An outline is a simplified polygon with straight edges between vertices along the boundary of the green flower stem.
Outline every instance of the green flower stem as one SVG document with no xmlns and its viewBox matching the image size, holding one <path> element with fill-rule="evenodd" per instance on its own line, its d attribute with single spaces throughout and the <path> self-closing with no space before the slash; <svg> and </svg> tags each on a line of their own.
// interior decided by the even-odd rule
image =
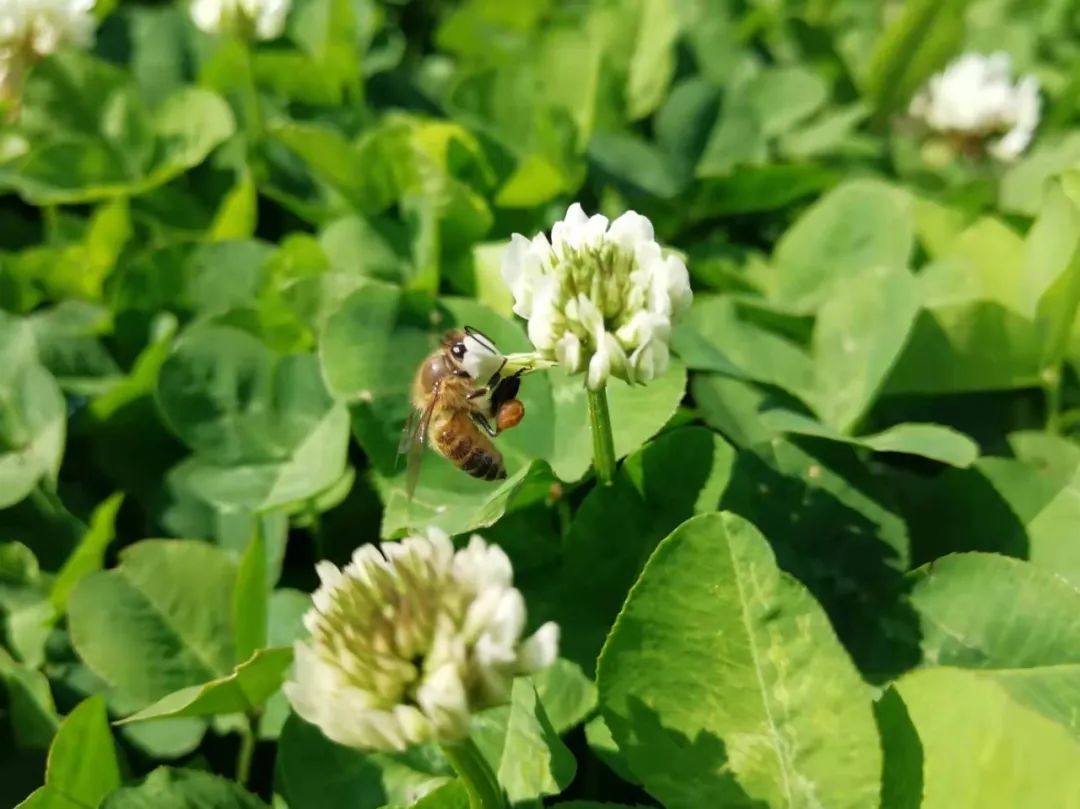
<svg viewBox="0 0 1080 809">
<path fill-rule="evenodd" d="M 469 799 L 470 809 L 505 809 L 506 803 L 501 789 L 492 770 L 473 741 L 467 738 L 456 745 L 443 745 L 442 750 L 465 787 Z"/>
<path fill-rule="evenodd" d="M 610 418 L 606 394 L 606 389 L 602 387 L 598 390 L 587 389 L 589 418 L 593 444 L 593 464 L 601 484 L 610 485 L 614 478 L 616 462 Z"/>
<path fill-rule="evenodd" d="M 252 715 L 247 715 L 245 719 L 245 724 L 240 732 L 240 745 L 237 756 L 235 779 L 241 786 L 246 786 L 250 778 L 252 762 L 256 744 L 256 718 Z"/>
</svg>

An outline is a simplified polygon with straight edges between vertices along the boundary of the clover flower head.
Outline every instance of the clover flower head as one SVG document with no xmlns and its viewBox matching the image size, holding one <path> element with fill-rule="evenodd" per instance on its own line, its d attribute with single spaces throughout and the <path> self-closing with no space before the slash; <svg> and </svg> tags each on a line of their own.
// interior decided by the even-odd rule
<svg viewBox="0 0 1080 809">
<path fill-rule="evenodd" d="M 1010 57 L 1007 53 L 999 52 L 986 56 L 972 52 L 961 56 L 929 80 L 927 85 L 911 100 L 908 113 L 936 132 L 966 138 L 974 138 L 986 144 L 987 150 L 995 158 L 1005 161 L 1015 159 L 1026 149 L 1032 139 L 1040 117 L 1039 81 L 1033 76 L 1027 76 L 1014 83 Z"/>
<path fill-rule="evenodd" d="M 197 27 L 210 34 L 234 33 L 260 40 L 275 39 L 283 34 L 291 0 L 192 0 L 190 10 L 192 18 Z"/>
<path fill-rule="evenodd" d="M 501 271 L 514 297 L 514 312 L 528 320 L 529 338 L 541 356 L 556 360 L 571 373 L 586 372 L 589 388 L 601 389 L 611 375 L 631 383 L 644 383 L 666 372 L 669 361 L 669 342 L 673 323 L 690 305 L 692 297 L 686 265 L 677 256 L 664 254 L 655 239 L 651 221 L 631 210 L 612 221 L 601 215 L 587 216 L 576 202 L 552 228 L 550 241 L 543 233 L 531 239 L 515 233 L 505 254 Z"/>
<path fill-rule="evenodd" d="M 450 744 L 465 738 L 472 712 L 508 701 L 513 677 L 547 668 L 557 655 L 558 626 L 548 622 L 527 640 L 521 640 L 526 618 L 524 600 L 512 583 L 512 564 L 501 549 L 475 536 L 457 553 L 446 533 L 433 529 L 422 535 L 358 549 L 343 570 L 326 561 L 316 567 L 322 583 L 303 622 L 311 637 L 296 645 L 293 675 L 284 690 L 295 711 L 335 742 L 360 749 L 399 750 L 428 739 Z"/>
<path fill-rule="evenodd" d="M 4 0 L 0 5 L 0 73 L 7 74 L 54 52 L 64 45 L 69 44 L 85 47 L 92 41 L 95 23 L 92 12 L 95 0 Z"/>
</svg>

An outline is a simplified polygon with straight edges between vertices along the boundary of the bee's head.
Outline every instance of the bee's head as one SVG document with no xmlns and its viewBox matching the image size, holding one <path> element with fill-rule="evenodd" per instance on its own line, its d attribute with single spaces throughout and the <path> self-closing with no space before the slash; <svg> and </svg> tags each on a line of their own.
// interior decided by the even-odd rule
<svg viewBox="0 0 1080 809">
<path fill-rule="evenodd" d="M 474 380 L 486 383 L 499 370 L 503 363 L 503 357 L 491 340 L 478 330 L 466 325 L 463 330 L 455 330 L 447 333 L 443 342 L 450 360 L 454 366 L 464 371 Z"/>
</svg>

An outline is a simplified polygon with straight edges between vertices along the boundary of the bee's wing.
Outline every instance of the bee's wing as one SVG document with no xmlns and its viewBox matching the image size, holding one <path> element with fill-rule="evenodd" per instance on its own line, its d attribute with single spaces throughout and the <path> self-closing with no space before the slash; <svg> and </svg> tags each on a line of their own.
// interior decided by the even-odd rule
<svg viewBox="0 0 1080 809">
<path fill-rule="evenodd" d="M 426 406 L 422 411 L 414 410 L 402 438 L 402 450 L 407 450 L 406 493 L 408 500 L 412 500 L 418 480 L 423 457 L 423 452 L 427 439 L 427 434 L 431 419 L 440 394 L 441 384 L 437 381 Z"/>
<path fill-rule="evenodd" d="M 402 432 L 398 447 L 395 463 L 395 468 L 399 467 L 402 456 L 406 454 L 414 437 L 415 428 L 417 421 L 417 415 L 419 411 L 415 408 L 410 408 L 409 416 Z"/>
</svg>

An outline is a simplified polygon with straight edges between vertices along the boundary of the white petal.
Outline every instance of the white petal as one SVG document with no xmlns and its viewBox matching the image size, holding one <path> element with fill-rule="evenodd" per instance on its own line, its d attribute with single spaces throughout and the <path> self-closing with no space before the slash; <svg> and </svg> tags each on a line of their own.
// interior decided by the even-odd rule
<svg viewBox="0 0 1080 809">
<path fill-rule="evenodd" d="M 581 342 L 573 332 L 566 332 L 555 344 L 555 356 L 558 361 L 568 372 L 573 373 L 581 370 L 582 352 Z"/>
<path fill-rule="evenodd" d="M 568 322 L 576 321 L 576 325 L 582 330 L 589 333 L 595 333 L 604 328 L 604 317 L 600 310 L 590 298 L 583 294 L 580 294 L 567 305 L 567 318 Z M 571 314 L 571 306 L 573 306 L 573 314 Z"/>
<path fill-rule="evenodd" d="M 586 383 L 591 390 L 599 390 L 606 385 L 610 372 L 610 358 L 608 354 L 606 344 L 602 344 L 595 349 L 589 362 Z"/>
<path fill-rule="evenodd" d="M 514 234 L 503 255 L 502 264 L 502 275 L 514 298 L 513 312 L 526 319 L 531 316 L 535 281 L 540 274 L 541 259 L 538 255 L 536 244 L 520 234 Z"/>
<path fill-rule="evenodd" d="M 490 347 L 471 335 L 466 335 L 463 341 L 466 349 L 466 353 L 460 364 L 462 368 L 472 379 L 486 383 L 499 369 L 502 364 L 502 355 L 497 352 L 493 352 Z"/>
<path fill-rule="evenodd" d="M 447 664 L 427 676 L 417 691 L 417 702 L 423 712 L 432 723 L 439 738 L 445 741 L 463 738 L 468 732 L 469 709 L 464 685 L 458 672 L 454 666 Z"/>
<path fill-rule="evenodd" d="M 688 271 L 683 261 L 675 255 L 668 255 L 663 263 L 666 273 L 666 290 L 670 300 L 670 310 L 673 318 L 677 318 L 690 308 L 693 298 Z"/>
<path fill-rule="evenodd" d="M 557 658 L 560 632 L 558 625 L 553 622 L 548 622 L 543 625 L 520 646 L 518 657 L 518 669 L 520 673 L 526 674 L 539 671 L 552 665 Z"/>
<path fill-rule="evenodd" d="M 574 245 L 579 239 L 577 233 L 587 223 L 588 218 L 580 204 L 576 202 L 570 205 L 563 219 L 554 224 L 551 231 L 551 240 L 552 246 L 556 253 L 562 254 L 565 247 Z"/>
<path fill-rule="evenodd" d="M 633 252 L 637 243 L 654 241 L 654 230 L 651 221 L 647 218 L 633 211 L 628 211 L 613 221 L 608 232 L 608 239 L 614 242 L 627 251 Z"/>
<path fill-rule="evenodd" d="M 498 601 L 494 612 L 487 626 L 487 633 L 495 642 L 509 647 L 517 643 L 524 629 L 526 617 L 525 605 L 523 596 L 517 589 L 511 588 L 502 593 Z"/>
</svg>

